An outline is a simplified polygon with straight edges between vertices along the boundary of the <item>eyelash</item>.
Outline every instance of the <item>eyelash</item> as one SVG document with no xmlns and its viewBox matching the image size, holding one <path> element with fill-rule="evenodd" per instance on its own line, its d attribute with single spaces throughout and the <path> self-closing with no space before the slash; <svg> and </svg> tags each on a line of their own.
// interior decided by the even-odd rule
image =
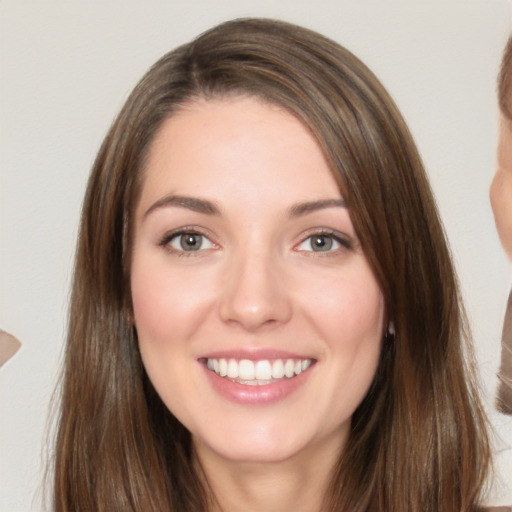
<svg viewBox="0 0 512 512">
<path fill-rule="evenodd" d="M 296 252 L 311 253 L 309 256 L 317 256 L 321 255 L 326 256 L 333 255 L 341 251 L 353 249 L 353 244 L 347 236 L 335 231 L 327 229 L 319 229 L 311 232 L 302 238 L 300 242 L 294 246 Z M 195 256 L 207 249 L 189 250 L 191 251 L 182 250 L 172 247 L 171 242 L 175 239 L 184 235 L 192 235 L 200 237 L 209 241 L 212 246 L 218 246 L 209 237 L 196 228 L 190 227 L 186 227 L 164 234 L 157 244 L 170 252 L 180 257 L 186 257 Z M 296 248 L 315 237 L 321 237 L 330 238 L 341 246 L 333 250 L 319 251 L 298 249 Z"/>
</svg>

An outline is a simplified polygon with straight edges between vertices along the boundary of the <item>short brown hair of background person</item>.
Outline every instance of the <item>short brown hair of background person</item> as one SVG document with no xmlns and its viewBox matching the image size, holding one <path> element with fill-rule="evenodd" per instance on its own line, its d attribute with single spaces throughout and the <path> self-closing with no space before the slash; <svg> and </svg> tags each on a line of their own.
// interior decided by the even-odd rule
<svg viewBox="0 0 512 512">
<path fill-rule="evenodd" d="M 506 45 L 503 55 L 498 80 L 498 99 L 500 110 L 500 118 L 499 139 L 497 155 L 497 168 L 490 189 L 490 197 L 498 233 L 502 244 L 508 257 L 512 262 L 512 37 L 510 37 Z M 499 382 L 496 403 L 499 411 L 506 414 L 512 414 L 512 291 L 508 301 L 502 335 L 501 363 L 499 373 Z"/>
</svg>

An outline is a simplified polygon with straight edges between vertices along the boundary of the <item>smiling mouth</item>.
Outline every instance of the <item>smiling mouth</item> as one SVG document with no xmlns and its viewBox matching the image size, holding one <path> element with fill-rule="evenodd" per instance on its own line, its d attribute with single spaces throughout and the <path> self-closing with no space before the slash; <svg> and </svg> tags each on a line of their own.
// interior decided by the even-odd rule
<svg viewBox="0 0 512 512">
<path fill-rule="evenodd" d="M 248 359 L 207 358 L 204 362 L 209 370 L 219 376 L 240 384 L 256 386 L 257 385 L 266 385 L 274 383 L 282 379 L 291 379 L 299 375 L 309 369 L 314 361 L 311 359 L 284 359 L 262 360 L 253 361 Z"/>
</svg>

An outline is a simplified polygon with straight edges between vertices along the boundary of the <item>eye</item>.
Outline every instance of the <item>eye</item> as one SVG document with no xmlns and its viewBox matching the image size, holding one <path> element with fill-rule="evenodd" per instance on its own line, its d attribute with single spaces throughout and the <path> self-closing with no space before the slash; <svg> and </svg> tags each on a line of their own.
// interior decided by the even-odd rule
<svg viewBox="0 0 512 512">
<path fill-rule="evenodd" d="M 350 248 L 350 244 L 339 236 L 328 233 L 316 233 L 309 236 L 305 239 L 297 246 L 297 250 L 301 251 L 316 252 L 332 252 L 342 248 L 340 247 Z"/>
<path fill-rule="evenodd" d="M 161 245 L 170 247 L 172 250 L 180 252 L 196 252 L 202 250 L 214 248 L 214 245 L 212 241 L 204 235 L 200 233 L 192 231 L 180 231 L 168 235 L 161 241 Z"/>
</svg>

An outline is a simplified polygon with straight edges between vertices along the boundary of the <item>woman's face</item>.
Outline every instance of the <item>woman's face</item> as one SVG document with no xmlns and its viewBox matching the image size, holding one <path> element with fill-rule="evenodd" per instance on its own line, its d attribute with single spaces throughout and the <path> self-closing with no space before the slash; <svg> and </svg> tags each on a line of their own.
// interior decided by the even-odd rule
<svg viewBox="0 0 512 512">
<path fill-rule="evenodd" d="M 143 363 L 154 387 L 171 412 L 191 431 L 199 456 L 213 455 L 233 461 L 280 461 L 322 447 L 338 451 L 347 437 L 352 414 L 369 388 L 377 366 L 383 330 L 383 296 L 361 248 L 342 197 L 318 144 L 303 124 L 286 111 L 253 98 L 195 101 L 165 121 L 150 149 L 140 201 L 136 211 L 131 281 L 134 315 Z"/>
</svg>

